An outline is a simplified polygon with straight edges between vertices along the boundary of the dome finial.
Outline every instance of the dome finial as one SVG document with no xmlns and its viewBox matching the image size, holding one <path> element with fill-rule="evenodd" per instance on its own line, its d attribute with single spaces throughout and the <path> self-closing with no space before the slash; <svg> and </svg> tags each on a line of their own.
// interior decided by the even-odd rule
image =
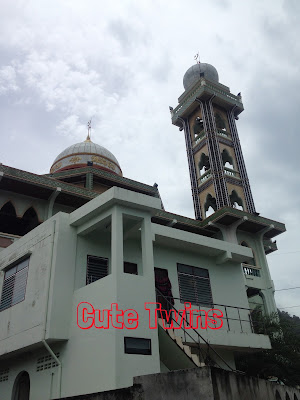
<svg viewBox="0 0 300 400">
<path fill-rule="evenodd" d="M 85 142 L 91 142 L 91 121 L 93 120 L 89 120 L 87 125 L 88 127 L 88 134 L 86 139 Z"/>
<path fill-rule="evenodd" d="M 194 61 L 195 60 L 197 64 L 200 64 L 200 60 L 199 51 L 198 52 L 194 57 Z"/>
</svg>

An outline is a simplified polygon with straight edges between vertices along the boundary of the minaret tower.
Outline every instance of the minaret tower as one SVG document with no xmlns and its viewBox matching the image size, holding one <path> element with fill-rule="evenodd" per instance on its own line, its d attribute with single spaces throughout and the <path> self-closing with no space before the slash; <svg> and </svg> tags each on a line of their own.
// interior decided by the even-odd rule
<svg viewBox="0 0 300 400">
<path fill-rule="evenodd" d="M 230 206 L 242 209 L 247 212 L 252 214 L 256 213 L 235 121 L 243 110 L 241 95 L 232 95 L 229 88 L 219 83 L 218 71 L 211 65 L 199 62 L 187 70 L 183 78 L 184 92 L 178 99 L 179 103 L 175 110 L 170 107 L 172 118 L 172 123 L 184 131 L 190 175 L 195 214 L 196 219 L 204 219 L 213 212 L 225 206 Z"/>
</svg>

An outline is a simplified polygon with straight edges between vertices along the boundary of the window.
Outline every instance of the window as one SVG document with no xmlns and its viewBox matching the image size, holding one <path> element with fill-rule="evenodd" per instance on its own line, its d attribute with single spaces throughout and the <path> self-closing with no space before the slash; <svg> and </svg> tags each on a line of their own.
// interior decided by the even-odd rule
<svg viewBox="0 0 300 400">
<path fill-rule="evenodd" d="M 129 262 L 124 262 L 124 273 L 133 274 L 138 275 L 137 264 Z"/>
<path fill-rule="evenodd" d="M 125 353 L 130 354 L 135 354 L 150 355 L 152 354 L 151 349 L 151 340 L 149 339 L 130 337 L 124 337 L 124 349 Z"/>
<path fill-rule="evenodd" d="M 29 262 L 29 257 L 10 268 L 5 272 L 3 287 L 0 305 L 0 311 L 4 310 L 24 300 L 25 296 L 27 279 Z"/>
<path fill-rule="evenodd" d="M 210 283 L 209 274 L 208 270 L 206 269 L 190 266 L 182 264 L 177 264 L 179 286 L 180 296 L 180 300 L 182 303 L 187 302 L 194 304 L 201 305 L 206 305 L 211 306 L 213 302 Z"/>
<path fill-rule="evenodd" d="M 96 281 L 103 278 L 108 275 L 108 259 L 106 258 L 89 255 L 87 257 L 87 268 L 86 283 L 87 285 Z"/>
</svg>

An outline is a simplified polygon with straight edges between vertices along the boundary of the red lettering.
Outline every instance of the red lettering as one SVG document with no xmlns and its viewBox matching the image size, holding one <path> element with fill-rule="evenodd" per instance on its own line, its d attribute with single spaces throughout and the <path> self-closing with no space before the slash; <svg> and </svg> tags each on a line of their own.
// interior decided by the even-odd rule
<svg viewBox="0 0 300 400">
<path fill-rule="evenodd" d="M 93 326 L 94 322 L 94 311 L 95 311 L 93 307 L 90 303 L 86 302 L 82 302 L 78 304 L 77 309 L 77 324 L 79 328 L 84 329 L 89 329 Z"/>
<path fill-rule="evenodd" d="M 124 313 L 124 324 L 126 329 L 137 329 L 139 322 L 139 317 L 137 311 L 133 309 L 127 309 Z"/>
<path fill-rule="evenodd" d="M 222 321 L 223 316 L 223 312 L 221 310 L 217 309 L 212 309 L 208 311 L 207 316 L 207 324 L 209 328 L 214 330 L 222 328 L 223 324 L 223 319 Z"/>
</svg>

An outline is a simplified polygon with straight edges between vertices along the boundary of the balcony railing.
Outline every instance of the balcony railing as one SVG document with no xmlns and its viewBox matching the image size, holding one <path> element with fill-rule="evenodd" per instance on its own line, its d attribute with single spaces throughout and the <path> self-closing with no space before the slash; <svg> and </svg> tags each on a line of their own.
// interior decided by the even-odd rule
<svg viewBox="0 0 300 400">
<path fill-rule="evenodd" d="M 230 331 L 240 331 L 240 333 L 257 333 L 255 328 L 259 321 L 261 323 L 261 315 L 258 315 L 257 309 L 254 314 L 254 310 L 247 308 L 214 303 L 210 304 L 196 303 L 192 302 L 192 309 L 196 309 L 200 311 L 195 315 L 195 319 L 199 316 L 206 317 L 207 311 L 214 309 L 222 311 L 223 316 L 221 318 L 223 322 L 223 325 L 221 329 L 225 329 L 229 332 Z M 173 318 L 172 313 L 169 311 L 174 310 L 178 312 L 173 306 L 174 300 L 178 300 L 182 303 L 184 302 L 183 299 L 173 297 L 163 296 L 156 287 L 156 301 L 161 304 L 164 311 L 167 307 L 167 311 L 170 313 L 170 317 L 168 324 Z M 179 320 L 174 320 L 173 326 L 179 326 Z"/>
<path fill-rule="evenodd" d="M 195 135 L 194 146 L 198 144 L 200 141 L 201 143 L 201 140 L 205 138 L 206 134 L 206 133 L 203 129 L 196 137 Z"/>
<path fill-rule="evenodd" d="M 244 274 L 247 276 L 250 276 L 261 277 L 260 270 L 260 269 L 248 264 L 243 263 L 242 265 Z"/>
<path fill-rule="evenodd" d="M 211 170 L 209 170 L 211 169 L 207 170 L 204 174 L 200 176 L 199 181 L 200 186 L 202 184 L 212 177 Z"/>
<path fill-rule="evenodd" d="M 217 129 L 218 136 L 219 135 L 230 139 L 231 137 L 229 133 L 228 132 L 221 129 Z"/>
<path fill-rule="evenodd" d="M 230 176 L 237 178 L 240 178 L 240 176 L 238 172 L 232 169 L 225 167 L 224 168 L 224 174 Z"/>
</svg>

